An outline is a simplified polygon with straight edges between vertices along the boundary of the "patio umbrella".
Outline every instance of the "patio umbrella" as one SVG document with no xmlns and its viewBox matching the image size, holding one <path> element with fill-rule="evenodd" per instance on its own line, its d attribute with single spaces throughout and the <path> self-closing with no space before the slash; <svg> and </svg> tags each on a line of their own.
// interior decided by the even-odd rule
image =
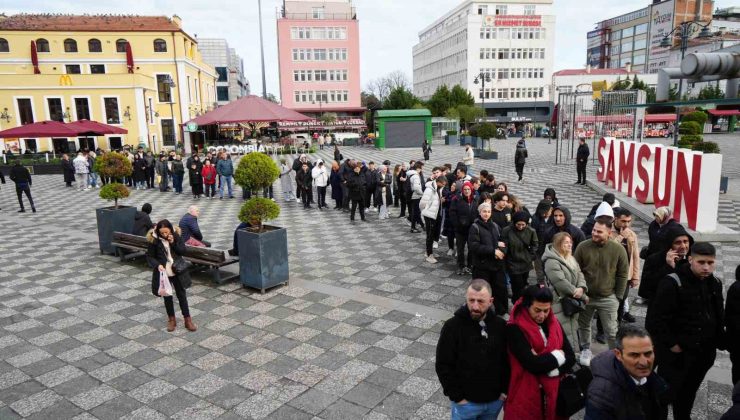
<svg viewBox="0 0 740 420">
<path fill-rule="evenodd" d="M 42 121 L 11 128 L 6 130 L 0 131 L 0 138 L 19 138 L 24 137 L 28 138 L 45 137 L 73 137 L 77 136 L 77 132 L 62 122 L 54 121 Z"/>
<path fill-rule="evenodd" d="M 65 126 L 76 131 L 77 135 L 96 136 L 100 136 L 110 134 L 128 134 L 127 130 L 122 128 L 90 120 L 83 119 L 76 121 L 65 124 L 67 125 Z"/>
<path fill-rule="evenodd" d="M 38 60 L 37 49 L 35 41 L 31 40 L 31 58 L 34 69 L 34 74 L 41 74 L 40 70 L 38 66 Z"/>
<path fill-rule="evenodd" d="M 194 122 L 200 125 L 223 124 L 295 121 L 310 121 L 312 118 L 257 96 L 253 95 L 249 95 L 223 106 L 219 107 L 188 122 Z"/>
<path fill-rule="evenodd" d="M 134 62 L 130 43 L 126 41 L 126 60 L 128 71 L 128 73 L 134 73 Z"/>
</svg>

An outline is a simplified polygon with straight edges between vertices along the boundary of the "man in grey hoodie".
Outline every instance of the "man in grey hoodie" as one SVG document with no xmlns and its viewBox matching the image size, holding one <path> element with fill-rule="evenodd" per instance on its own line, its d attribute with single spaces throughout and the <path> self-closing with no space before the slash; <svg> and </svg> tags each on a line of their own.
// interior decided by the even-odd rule
<svg viewBox="0 0 740 420">
<path fill-rule="evenodd" d="M 424 227 L 423 221 L 421 219 L 421 211 L 419 207 L 419 204 L 423 195 L 423 179 L 422 181 L 423 162 L 416 162 L 412 170 L 408 171 L 408 180 L 411 184 L 411 189 L 412 193 L 411 198 L 410 212 L 411 228 L 410 233 L 419 233 L 420 231 L 416 229 L 417 222 L 423 229 Z"/>
</svg>

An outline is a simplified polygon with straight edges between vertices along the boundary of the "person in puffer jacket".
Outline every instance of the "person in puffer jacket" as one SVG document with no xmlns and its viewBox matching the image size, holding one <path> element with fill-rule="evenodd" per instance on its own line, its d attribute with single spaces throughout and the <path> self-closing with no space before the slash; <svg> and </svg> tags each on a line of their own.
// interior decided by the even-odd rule
<svg viewBox="0 0 740 420">
<path fill-rule="evenodd" d="M 430 180 L 427 184 L 423 196 L 420 201 L 419 206 L 420 210 L 425 222 L 424 224 L 426 231 L 426 261 L 432 264 L 438 263 L 433 254 L 434 232 L 439 219 L 442 201 L 442 191 L 447 182 L 446 177 L 440 176 L 434 180 Z"/>
</svg>

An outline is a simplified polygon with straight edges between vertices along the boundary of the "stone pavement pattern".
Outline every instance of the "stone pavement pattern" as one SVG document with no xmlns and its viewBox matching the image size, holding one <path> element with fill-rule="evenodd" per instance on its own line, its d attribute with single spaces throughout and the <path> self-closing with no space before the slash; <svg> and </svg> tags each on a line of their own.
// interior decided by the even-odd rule
<svg viewBox="0 0 740 420">
<path fill-rule="evenodd" d="M 94 209 L 106 204 L 93 191 L 79 192 L 64 188 L 61 176 L 37 176 L 33 188 L 39 213 L 18 215 L 12 187 L 0 192 L 0 226 L 6 234 L 0 245 L 0 419 L 27 418 L 81 419 L 232 418 L 323 419 L 449 418 L 448 400 L 442 393 L 434 369 L 434 354 L 442 319 L 463 302 L 465 278 L 454 275 L 454 261 L 445 256 L 446 244 L 440 244 L 440 264 L 432 265 L 423 262 L 423 235 L 408 234 L 408 226 L 398 218 L 378 222 L 376 213 L 369 214 L 370 223 L 349 225 L 348 215 L 329 209 L 304 211 L 298 203 L 283 203 L 277 183 L 275 194 L 283 210 L 276 224 L 288 227 L 292 284 L 263 295 L 234 283 L 217 286 L 198 276 L 188 293 L 192 314 L 200 330 L 188 334 L 180 324 L 176 333 L 166 333 L 163 302 L 150 294 L 151 271 L 139 260 L 125 263 L 98 253 Z M 555 187 L 561 202 L 570 207 L 578 225 L 600 197 L 588 188 L 572 185 L 575 170 L 571 165 L 552 166 L 552 145 L 541 139 L 529 140 L 530 156 L 523 184 L 511 183 L 512 192 L 522 197 L 530 209 L 534 209 L 546 185 Z M 186 191 L 184 196 L 137 190 L 123 203 L 138 206 L 148 201 L 154 206 L 152 220 L 167 218 L 176 222 L 192 202 L 201 205 L 201 228 L 217 248 L 229 249 L 241 200 L 192 200 Z M 704 382 L 696 403 L 696 419 L 716 419 L 729 407 L 731 388 L 721 378 Z M 347 157 L 394 163 L 420 157 L 420 149 L 379 151 L 349 146 L 341 151 Z M 477 161 L 475 170 L 490 169 L 501 180 L 514 180 L 513 159 L 514 140 L 496 143 L 501 158 L 496 161 Z M 737 244 L 720 244 L 718 275 L 729 281 L 740 258 Z M 462 155 L 462 148 L 435 144 L 430 164 L 456 163 Z M 738 227 L 736 203 L 723 195 L 720 203 L 723 223 Z M 730 368 L 725 354 L 717 360 L 717 370 Z M 636 229 L 644 243 L 646 224 L 637 221 Z M 734 151 L 730 142 L 738 138 L 723 137 L 720 146 Z M 329 148 L 311 157 L 329 160 L 332 152 Z M 636 305 L 633 313 L 643 322 L 644 308 Z M 725 165 L 740 165 L 726 157 Z"/>
</svg>

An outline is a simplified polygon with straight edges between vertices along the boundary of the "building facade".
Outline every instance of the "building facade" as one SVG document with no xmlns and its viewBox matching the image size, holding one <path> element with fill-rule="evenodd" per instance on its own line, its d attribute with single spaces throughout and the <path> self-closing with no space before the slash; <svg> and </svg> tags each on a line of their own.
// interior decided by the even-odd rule
<svg viewBox="0 0 740 420">
<path fill-rule="evenodd" d="M 586 68 L 578 69 L 565 69 L 557 71 L 552 75 L 552 85 L 554 89 L 553 99 L 556 104 L 559 102 L 559 94 L 575 92 L 577 88 L 579 92 L 586 92 L 591 91 L 593 82 L 606 82 L 607 86 L 611 86 L 618 81 L 631 80 L 636 76 L 649 87 L 654 87 L 657 83 L 657 74 L 641 74 L 628 66 L 626 68 L 606 69 L 595 69 L 588 66 Z"/>
<path fill-rule="evenodd" d="M 197 40 L 184 32 L 180 17 L 150 16 L 21 14 L 9 16 L 0 15 L 0 109 L 4 111 L 0 123 L 0 130 L 43 120 L 70 121 L 85 119 L 107 123 L 127 129 L 127 135 L 88 138 L 2 139 L 4 149 L 67 152 L 83 148 L 119 149 L 125 145 L 136 146 L 142 145 L 152 150 L 173 149 L 184 140 L 181 125 L 198 113 L 207 111 L 215 106 L 217 76 L 214 68 L 204 63 L 197 50 Z M 182 144 L 188 151 L 191 144 Z"/>
<path fill-rule="evenodd" d="M 523 1 L 466 0 L 420 32 L 419 41 L 413 48 L 414 93 L 422 99 L 429 99 L 440 85 L 451 87 L 458 84 L 470 91 L 485 110 L 487 121 L 499 123 L 514 123 L 547 122 L 552 106 L 550 79 L 553 71 L 555 24 L 551 0 L 539 0 Z"/>
<path fill-rule="evenodd" d="M 361 105 L 359 31 L 359 23 L 351 0 L 286 0 L 277 20 L 279 70 L 280 68 L 280 90 L 282 105 L 310 116 L 317 116 L 329 112 L 336 113 L 339 118 L 360 117 L 365 110 Z"/>
<path fill-rule="evenodd" d="M 599 22 L 594 30 L 587 33 L 587 63 L 594 68 L 622 68 L 630 64 L 633 70 L 644 73 L 656 73 L 661 68 L 668 66 L 671 48 L 661 47 L 660 44 L 663 38 L 682 22 L 697 20 L 703 22 L 711 21 L 714 4 L 712 0 L 701 1 L 691 0 L 667 0 L 665 1 L 656 1 L 643 8 Z M 674 47 L 681 42 L 674 36 Z"/>
<path fill-rule="evenodd" d="M 204 62 L 215 68 L 218 78 L 216 84 L 216 100 L 219 105 L 224 105 L 249 94 L 250 90 L 249 85 L 244 73 L 244 66 L 242 58 L 236 53 L 235 49 L 229 47 L 228 43 L 225 39 L 209 38 L 197 38 L 198 47 Z"/>
</svg>

